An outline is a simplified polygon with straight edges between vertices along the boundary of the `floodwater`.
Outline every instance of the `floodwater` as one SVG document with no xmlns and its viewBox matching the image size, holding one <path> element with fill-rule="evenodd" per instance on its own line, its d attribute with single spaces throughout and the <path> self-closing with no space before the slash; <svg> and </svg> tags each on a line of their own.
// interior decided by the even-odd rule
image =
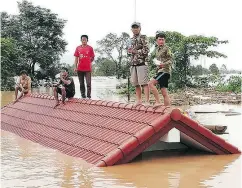
<svg viewBox="0 0 242 188">
<path fill-rule="evenodd" d="M 131 188 L 194 188 L 198 187 L 231 188 L 241 188 L 241 155 L 226 155 L 220 156 L 201 153 L 177 152 L 166 154 L 154 153 L 144 156 L 140 159 L 128 164 L 103 168 L 95 168 L 77 158 L 70 157 L 59 152 L 24 139 L 8 132 L 1 131 L 1 187 L 5 188 L 20 187 L 28 187 L 73 188 L 81 187 L 86 188 L 122 188 L 126 187 Z M 241 122 L 241 116 L 226 116 L 219 114 L 200 114 L 197 118 L 201 123 L 213 125 L 228 125 L 227 132 L 230 134 L 222 135 L 222 137 L 242 150 L 241 137 L 242 133 Z M 127 101 L 124 97 L 115 95 L 117 80 L 114 78 L 97 77 L 93 79 L 93 89 L 92 95 L 93 99 L 103 99 L 119 101 Z M 211 105 L 193 106 L 190 110 L 199 110 L 203 109 L 218 111 L 232 109 L 236 111 L 242 112 L 241 106 L 217 104 L 219 105 Z M 1 92 L 1 106 L 5 105 L 14 99 L 14 92 Z M 33 92 L 48 93 L 52 93 L 52 88 L 41 88 L 37 89 L 33 89 Z M 76 97 L 80 97 L 77 79 L 75 78 L 77 92 Z"/>
</svg>

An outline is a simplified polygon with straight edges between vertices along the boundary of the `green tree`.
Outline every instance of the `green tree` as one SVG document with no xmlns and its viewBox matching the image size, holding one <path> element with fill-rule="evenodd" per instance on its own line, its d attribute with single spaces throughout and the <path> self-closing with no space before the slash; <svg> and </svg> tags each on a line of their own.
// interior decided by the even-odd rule
<svg viewBox="0 0 242 188">
<path fill-rule="evenodd" d="M 177 87 L 181 87 L 185 86 L 188 81 L 188 77 L 190 73 L 189 69 L 190 67 L 191 62 L 191 58 L 198 60 L 201 55 L 206 56 L 210 58 L 217 58 L 222 57 L 226 58 L 226 55 L 211 49 L 211 47 L 216 47 L 221 44 L 225 44 L 229 42 L 227 41 L 222 41 L 215 37 L 207 37 L 199 35 L 185 36 L 178 32 L 173 32 L 167 31 L 165 32 L 166 36 L 166 41 L 167 45 L 171 48 L 171 50 L 173 53 L 174 62 L 171 80 Z M 149 46 L 154 46 L 155 42 L 155 38 L 151 36 L 150 41 L 151 45 Z M 152 61 L 152 56 L 151 59 Z"/>
<path fill-rule="evenodd" d="M 225 64 L 223 64 L 220 69 L 220 72 L 223 73 L 227 73 L 228 72 L 227 68 Z"/>
<path fill-rule="evenodd" d="M 17 45 L 21 48 L 22 53 L 21 55 L 29 69 L 28 69 L 33 75 L 35 70 L 35 65 L 38 64 L 42 69 L 46 69 L 50 67 L 54 64 L 59 61 L 60 56 L 65 52 L 65 48 L 67 44 L 65 40 L 62 39 L 63 35 L 63 29 L 65 25 L 66 21 L 62 19 L 58 18 L 57 14 L 51 12 L 51 10 L 44 8 L 39 7 L 41 6 L 35 6 L 31 3 L 25 0 L 18 3 L 19 15 L 10 16 L 6 13 L 2 13 L 1 22 L 2 20 L 2 37 L 10 37 L 17 41 Z"/>
<path fill-rule="evenodd" d="M 115 70 L 116 66 L 114 62 L 106 58 L 103 58 L 99 57 L 95 62 L 94 67 L 94 71 L 95 69 L 94 74 L 97 76 L 114 76 L 115 74 Z"/>
<path fill-rule="evenodd" d="M 210 65 L 209 69 L 212 74 L 217 75 L 219 74 L 219 70 L 216 64 L 211 64 L 213 65 Z"/>
<path fill-rule="evenodd" d="M 128 34 L 124 32 L 119 36 L 114 33 L 110 33 L 107 35 L 102 39 L 98 41 L 97 42 L 97 48 L 95 51 L 100 54 L 101 57 L 108 59 L 113 62 L 115 63 L 115 72 L 117 76 L 117 78 L 119 78 L 125 74 L 126 74 L 126 70 L 123 69 L 127 67 L 127 65 L 126 65 L 128 60 L 127 53 L 127 49 L 130 38 L 129 34 Z"/>
<path fill-rule="evenodd" d="M 202 75 L 203 73 L 203 67 L 200 65 L 196 65 L 198 66 L 190 66 L 190 70 L 189 68 L 190 72 L 190 75 L 194 76 L 193 75 L 197 76 L 198 75 Z"/>
<path fill-rule="evenodd" d="M 23 68 L 21 65 L 22 60 L 21 59 L 18 55 L 19 55 L 20 51 L 17 47 L 17 46 L 14 40 L 9 38 L 1 38 L 1 89 L 4 90 L 13 90 L 14 88 L 14 81 L 13 76 L 14 76 L 20 72 L 21 68 Z"/>
</svg>

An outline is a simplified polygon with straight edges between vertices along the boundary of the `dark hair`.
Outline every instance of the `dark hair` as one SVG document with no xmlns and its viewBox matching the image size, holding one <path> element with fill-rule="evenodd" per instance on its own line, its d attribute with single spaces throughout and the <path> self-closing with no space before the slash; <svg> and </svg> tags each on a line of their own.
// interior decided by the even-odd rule
<svg viewBox="0 0 242 188">
<path fill-rule="evenodd" d="M 81 40 L 83 37 L 87 39 L 88 42 L 88 35 L 81 35 Z"/>
<path fill-rule="evenodd" d="M 62 67 L 61 71 L 62 70 L 63 70 L 68 73 L 68 69 L 66 67 Z"/>
<path fill-rule="evenodd" d="M 26 74 L 27 76 L 27 71 L 23 70 L 20 72 L 20 75 Z"/>
<path fill-rule="evenodd" d="M 156 39 L 160 38 L 164 38 L 165 40 L 166 36 L 165 33 L 161 32 L 160 32 L 156 34 Z"/>
</svg>

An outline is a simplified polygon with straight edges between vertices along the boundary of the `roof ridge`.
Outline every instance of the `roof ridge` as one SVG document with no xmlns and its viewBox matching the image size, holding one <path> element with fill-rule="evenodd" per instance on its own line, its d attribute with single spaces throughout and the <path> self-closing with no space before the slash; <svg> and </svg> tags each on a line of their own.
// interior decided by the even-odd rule
<svg viewBox="0 0 242 188">
<path fill-rule="evenodd" d="M 73 98 L 68 101 L 69 102 L 78 103 L 83 104 L 94 105 L 107 107 L 125 109 L 134 110 L 148 112 L 166 114 L 164 113 L 170 112 L 173 108 L 170 106 L 166 106 L 162 105 L 159 107 L 154 109 L 152 106 L 147 106 L 147 107 L 141 104 L 134 107 L 134 104 L 129 103 L 125 103 L 114 101 L 101 100 L 83 99 L 77 98 Z M 41 98 L 44 99 L 54 100 L 54 96 L 47 94 L 40 94 L 36 93 L 35 94 L 31 94 L 28 96 L 25 97 Z"/>
</svg>

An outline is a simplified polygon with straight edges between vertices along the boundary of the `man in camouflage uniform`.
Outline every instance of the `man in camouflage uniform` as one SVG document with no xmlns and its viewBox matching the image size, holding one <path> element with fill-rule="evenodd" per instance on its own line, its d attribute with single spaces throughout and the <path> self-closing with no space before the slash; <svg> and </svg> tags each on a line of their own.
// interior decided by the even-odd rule
<svg viewBox="0 0 242 188">
<path fill-rule="evenodd" d="M 148 84 L 149 80 L 148 73 L 148 65 L 147 67 L 148 59 L 148 55 L 149 51 L 148 40 L 146 36 L 147 35 L 141 35 L 140 33 L 141 27 L 140 23 L 136 22 L 134 22 L 131 26 L 133 34 L 134 34 L 131 42 L 131 46 L 129 47 L 128 52 L 131 56 L 131 65 L 130 69 L 131 75 L 131 81 L 132 85 L 136 87 L 136 102 L 135 106 L 142 104 L 142 88 L 143 86 L 145 97 L 145 105 L 149 105 L 149 89 Z"/>
<path fill-rule="evenodd" d="M 167 90 L 168 86 L 168 82 L 170 78 L 172 66 L 172 55 L 170 50 L 167 45 L 166 47 L 165 40 L 165 34 L 161 32 L 157 32 L 156 37 L 156 41 L 157 45 L 154 51 L 154 53 L 155 57 L 154 62 L 157 66 L 158 71 L 155 77 L 148 83 L 149 87 L 154 95 L 156 102 L 154 106 L 155 107 L 161 106 L 161 102 L 159 97 L 159 93 L 155 85 L 159 83 L 161 90 L 162 95 L 164 99 L 164 105 L 166 106 L 170 106 L 170 101 L 169 96 Z"/>
</svg>

